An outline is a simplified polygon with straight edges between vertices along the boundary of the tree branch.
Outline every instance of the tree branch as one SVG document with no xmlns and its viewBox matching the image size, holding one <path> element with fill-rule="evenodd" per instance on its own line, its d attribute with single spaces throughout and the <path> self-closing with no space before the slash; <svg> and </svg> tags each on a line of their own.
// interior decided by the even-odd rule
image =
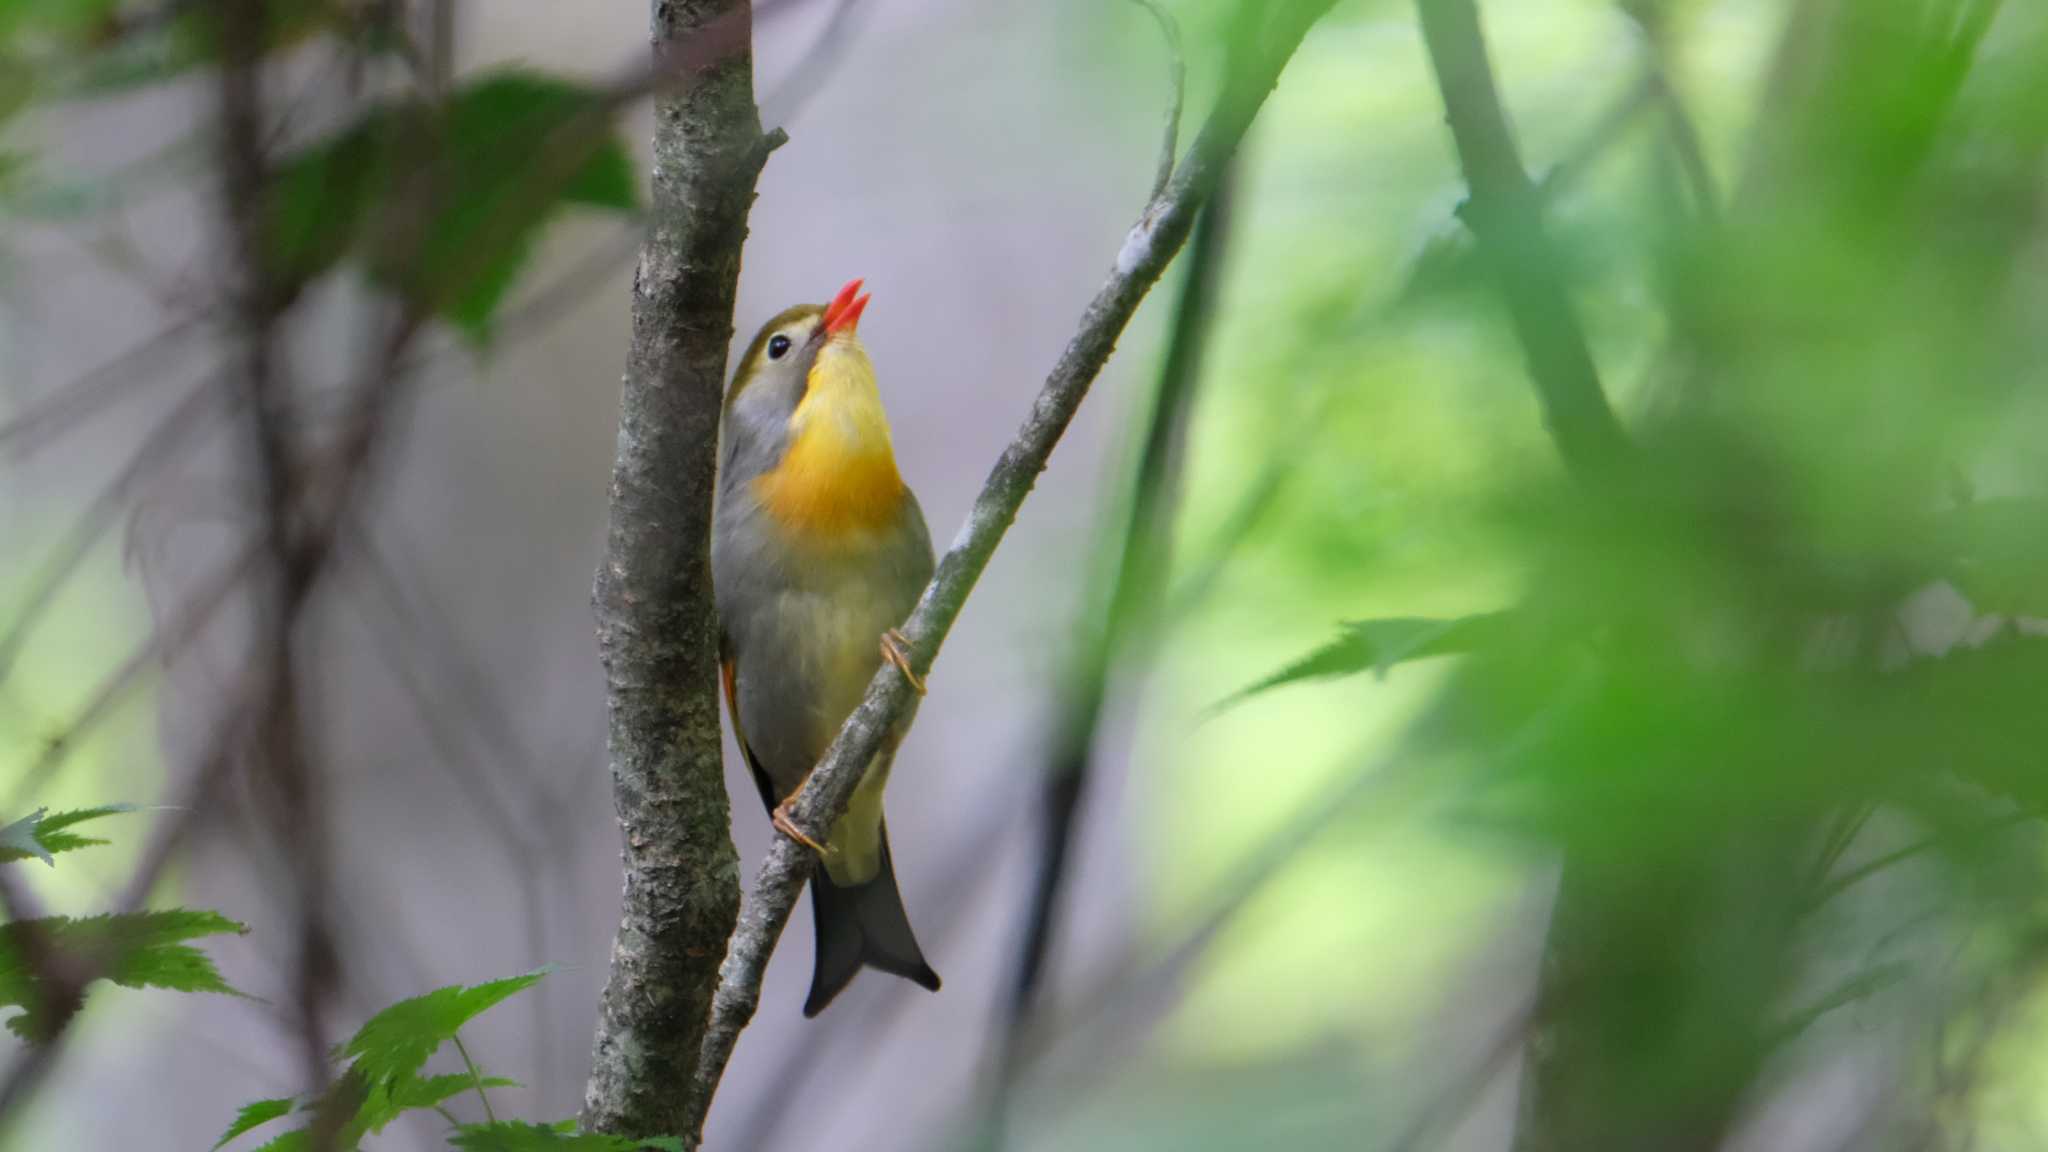
<svg viewBox="0 0 2048 1152">
<path fill-rule="evenodd" d="M 586 1129 L 639 1136 L 693 1131 L 685 1091 L 701 1045 L 722 951 L 738 917 L 738 869 L 724 784 L 715 665 L 718 641 L 708 560 L 718 426 L 741 253 L 758 174 L 780 136 L 763 136 L 753 93 L 750 0 L 654 0 L 651 32 L 657 70 L 679 60 L 688 74 L 662 90 L 656 104 L 652 218 L 634 282 L 632 340 L 622 395 L 608 539 L 594 587 L 598 639 L 607 676 L 610 762 L 623 840 L 625 892 L 596 1034 L 582 1120 Z"/>
<path fill-rule="evenodd" d="M 1254 41 L 1245 52 L 1246 67 L 1234 72 L 1201 134 L 1162 195 L 1153 200 L 1127 236 L 1109 278 L 1085 310 L 1079 329 L 1051 372 L 1023 426 L 994 466 L 966 522 L 904 626 L 913 672 L 926 674 L 968 596 L 1136 308 L 1190 234 L 1197 213 L 1302 37 L 1334 0 L 1292 0 L 1263 6 Z M 768 960 L 815 861 L 809 852 L 787 838 L 777 838 L 762 866 L 724 963 L 692 1095 L 690 1137 L 696 1137 L 740 1032 L 753 1017 Z M 908 679 L 886 662 L 789 809 L 797 829 L 820 839 L 914 696 Z"/>
<path fill-rule="evenodd" d="M 1607 471 L 1627 450 L 1622 428 L 1605 398 L 1584 332 L 1555 269 L 1559 266 L 1542 227 L 1539 199 L 1520 161 L 1497 94 L 1473 0 L 1417 0 L 1423 32 L 1471 196 L 1461 212 L 1479 240 L 1482 253 L 1495 268 L 1549 426 L 1567 465 L 1583 477 Z"/>
</svg>

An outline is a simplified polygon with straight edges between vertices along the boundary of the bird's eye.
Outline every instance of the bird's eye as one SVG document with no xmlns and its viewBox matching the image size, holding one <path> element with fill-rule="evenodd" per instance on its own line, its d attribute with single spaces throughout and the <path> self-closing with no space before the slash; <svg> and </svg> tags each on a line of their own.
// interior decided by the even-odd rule
<svg viewBox="0 0 2048 1152">
<path fill-rule="evenodd" d="M 793 344 L 787 335 L 777 334 L 769 342 L 767 347 L 768 355 L 771 360 L 778 360 L 788 353 Z"/>
</svg>

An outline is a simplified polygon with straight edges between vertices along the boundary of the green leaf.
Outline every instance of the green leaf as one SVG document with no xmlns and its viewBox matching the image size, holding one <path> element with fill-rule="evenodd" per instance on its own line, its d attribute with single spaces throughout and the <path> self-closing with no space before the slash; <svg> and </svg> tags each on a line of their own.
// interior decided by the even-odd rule
<svg viewBox="0 0 2048 1152">
<path fill-rule="evenodd" d="M 469 158 L 504 162 L 508 169 L 497 176 L 508 176 L 531 160 L 542 136 L 581 116 L 602 114 L 599 93 L 556 77 L 524 70 L 510 69 L 485 74 L 456 91 L 451 101 L 448 122 L 448 146 Z M 563 202 L 624 212 L 638 210 L 638 191 L 631 156 L 616 133 L 599 135 L 596 147 L 566 174 L 556 197 Z"/>
<path fill-rule="evenodd" d="M 285 157 L 276 171 L 268 203 L 268 245 L 280 283 L 301 286 L 351 254 L 377 280 L 450 322 L 477 344 L 487 342 L 492 319 L 555 211 L 566 204 L 628 213 L 638 209 L 637 183 L 630 155 L 597 91 L 530 71 L 511 69 L 484 74 L 461 86 L 440 112 L 415 102 L 381 106 L 349 129 Z"/>
<path fill-rule="evenodd" d="M 412 1077 L 372 1090 L 357 1117 L 357 1121 L 368 1133 L 378 1133 L 405 1112 L 436 1107 L 448 1100 L 477 1088 L 479 1082 L 464 1072 L 426 1077 Z M 483 1077 L 480 1084 L 483 1088 L 520 1086 L 517 1081 L 499 1077 Z"/>
<path fill-rule="evenodd" d="M 338 1077 L 317 1099 L 302 1106 L 300 1110 L 313 1116 L 308 1125 L 282 1134 L 259 1148 L 254 1152 L 307 1152 L 315 1146 L 313 1135 L 316 1129 L 329 1134 L 321 1146 L 336 1152 L 355 1152 L 367 1130 L 363 1118 L 370 1105 L 372 1094 L 359 1071 L 351 1068 Z"/>
<path fill-rule="evenodd" d="M 662 1152 L 682 1152 L 685 1146 L 680 1139 L 672 1137 L 636 1139 L 597 1133 L 575 1132 L 571 1120 L 552 1126 L 513 1120 L 460 1126 L 450 1138 L 450 1146 L 467 1152 L 620 1152 L 641 1152 L 646 1149 L 658 1149 Z"/>
<path fill-rule="evenodd" d="M 401 254 L 409 267 L 396 281 L 480 344 L 488 340 L 491 318 L 530 255 L 542 229 L 559 205 L 570 204 L 629 213 L 638 207 L 633 166 L 622 139 L 605 122 L 596 92 L 538 73 L 513 70 L 483 76 L 454 94 L 446 120 L 446 147 L 455 159 L 447 170 L 452 179 L 422 245 Z"/>
<path fill-rule="evenodd" d="M 234 1120 L 212 1148 L 218 1150 L 238 1137 L 260 1126 L 289 1114 L 296 1102 L 293 1097 L 258 1100 L 243 1106 Z"/>
<path fill-rule="evenodd" d="M 1228 709 L 1251 697 L 1285 685 L 1370 671 L 1380 677 L 1397 664 L 1431 657 L 1469 653 L 1497 636 L 1509 617 L 1505 612 L 1498 612 L 1448 619 L 1418 618 L 1393 618 L 1345 623 L 1340 637 L 1212 706 L 1211 715 Z"/>
<path fill-rule="evenodd" d="M 45 1039 L 51 1021 L 44 1018 L 45 988 L 28 963 L 28 942 L 33 937 L 41 946 L 91 962 L 100 977 L 121 986 L 241 995 L 224 981 L 206 954 L 184 942 L 213 935 L 247 934 L 247 927 L 213 912 L 183 908 L 87 918 L 49 917 L 0 925 L 0 1006 L 24 1009 L 5 1021 L 7 1028 L 32 1043 Z"/>
<path fill-rule="evenodd" d="M 0 0 L 0 38 L 28 37 L 46 40 L 84 41 L 102 28 L 118 7 L 119 0 Z"/>
<path fill-rule="evenodd" d="M 53 854 L 108 843 L 102 839 L 84 837 L 68 830 L 72 826 L 109 815 L 136 811 L 133 805 L 120 804 L 49 814 L 43 808 L 0 829 L 0 862 L 16 861 L 33 857 L 54 865 Z"/>
<path fill-rule="evenodd" d="M 473 986 L 451 986 L 391 1005 L 370 1019 L 342 1048 L 342 1055 L 353 1059 L 352 1069 L 364 1076 L 371 1089 L 393 1092 L 403 1082 L 414 1078 L 426 1061 L 468 1021 L 507 998 L 537 983 L 548 971 L 544 970 Z"/>
<path fill-rule="evenodd" d="M 33 857 L 55 865 L 50 851 L 42 845 L 35 833 L 47 810 L 38 810 L 0 829 L 0 861 L 16 861 Z"/>
</svg>

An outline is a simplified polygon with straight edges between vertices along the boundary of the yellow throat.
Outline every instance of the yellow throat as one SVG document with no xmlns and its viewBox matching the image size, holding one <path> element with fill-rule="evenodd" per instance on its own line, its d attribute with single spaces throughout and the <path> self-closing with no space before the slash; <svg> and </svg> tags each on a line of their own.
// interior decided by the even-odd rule
<svg viewBox="0 0 2048 1152">
<path fill-rule="evenodd" d="M 829 338 L 810 371 L 805 394 L 790 418 L 788 447 L 778 466 L 753 480 L 754 491 L 767 512 L 788 531 L 802 539 L 833 543 L 875 532 L 895 521 L 905 489 L 895 463 L 888 425 L 870 360 L 851 332 Z"/>
</svg>

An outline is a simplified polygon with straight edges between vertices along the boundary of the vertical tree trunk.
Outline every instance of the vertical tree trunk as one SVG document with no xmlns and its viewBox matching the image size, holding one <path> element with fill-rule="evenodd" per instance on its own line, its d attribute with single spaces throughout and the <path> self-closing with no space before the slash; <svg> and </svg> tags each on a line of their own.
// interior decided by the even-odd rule
<svg viewBox="0 0 2048 1152">
<path fill-rule="evenodd" d="M 652 19 L 656 61 L 675 68 L 656 103 L 652 220 L 634 280 L 632 340 L 623 387 L 607 543 L 593 591 L 608 691 L 609 757 L 622 832 L 625 881 L 622 912 L 601 1009 L 582 1119 L 586 1128 L 635 1136 L 678 1132 L 726 945 L 737 918 L 740 884 L 722 770 L 716 672 L 716 629 L 709 560 L 718 425 L 742 248 L 759 171 L 779 137 L 763 136 L 752 90 L 750 0 L 653 0 Z"/>
</svg>

